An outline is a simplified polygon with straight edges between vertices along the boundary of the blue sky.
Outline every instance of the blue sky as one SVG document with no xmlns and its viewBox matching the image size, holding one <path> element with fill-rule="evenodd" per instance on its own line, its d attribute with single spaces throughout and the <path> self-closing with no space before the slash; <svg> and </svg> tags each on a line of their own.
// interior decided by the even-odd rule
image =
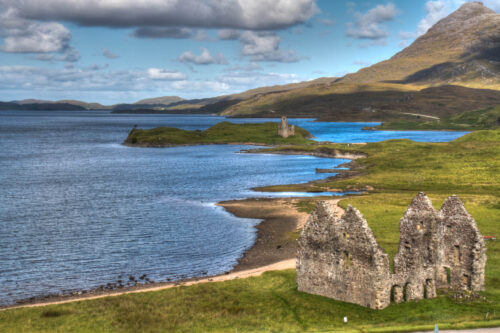
<svg viewBox="0 0 500 333">
<path fill-rule="evenodd" d="M 438 20 L 455 10 L 466 1 L 458 0 L 405 1 L 254 0 L 215 0 L 209 1 L 181 0 L 100 0 L 24 0 L 0 0 L 0 100 L 5 101 L 32 98 L 56 100 L 61 99 L 77 99 L 104 103 L 131 102 L 144 98 L 171 95 L 187 98 L 199 98 L 234 93 L 261 86 L 303 81 L 325 76 L 341 76 L 390 57 L 410 43 Z M 486 0 L 483 4 L 500 13 L 500 0 Z"/>
</svg>

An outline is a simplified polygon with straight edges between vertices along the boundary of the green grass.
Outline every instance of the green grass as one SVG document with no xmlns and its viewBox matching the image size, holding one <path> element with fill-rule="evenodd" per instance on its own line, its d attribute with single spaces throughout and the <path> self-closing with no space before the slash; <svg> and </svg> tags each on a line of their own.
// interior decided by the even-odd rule
<svg viewBox="0 0 500 333">
<path fill-rule="evenodd" d="M 409 121 L 387 122 L 375 127 L 375 129 L 382 130 L 467 130 L 492 129 L 500 127 L 500 106 L 465 112 L 457 115 L 444 118 L 438 123 L 437 121 Z"/>
<path fill-rule="evenodd" d="M 293 270 L 266 273 L 259 277 L 173 288 L 167 290 L 135 294 L 36 308 L 13 309 L 0 312 L 0 332 L 243 332 L 383 332 L 429 330 L 438 322 L 440 329 L 500 326 L 500 241 L 487 241 L 486 291 L 482 293 L 486 300 L 460 304 L 443 292 L 435 299 L 392 305 L 379 311 L 297 291 L 296 274 Z M 449 143 L 417 143 L 406 140 L 393 140 L 361 146 L 351 145 L 350 149 L 367 154 L 368 158 L 356 160 L 363 174 L 353 178 L 318 184 L 322 189 L 349 187 L 374 186 L 373 193 L 364 196 L 348 197 L 339 202 L 342 207 L 351 204 L 358 208 L 367 220 L 379 243 L 392 258 L 395 254 L 399 240 L 399 221 L 413 197 L 421 190 L 425 190 L 437 209 L 450 194 L 459 194 L 467 209 L 476 220 L 483 235 L 499 236 L 500 192 L 500 130 L 475 132 Z M 345 150 L 347 145 L 317 145 L 313 146 L 295 146 L 294 150 Z M 300 210 L 310 212 L 317 198 L 305 199 L 297 204 Z M 346 316 L 350 319 L 346 326 L 341 319 Z M 297 233 L 290 233 L 290 239 L 297 238 Z"/>
<path fill-rule="evenodd" d="M 484 194 L 500 196 L 500 133 L 500 129 L 473 132 L 451 142 L 441 143 L 420 143 L 405 139 L 391 140 L 363 145 L 352 145 L 348 148 L 343 144 L 325 144 L 312 146 L 296 146 L 278 147 L 262 150 L 271 152 L 276 151 L 304 151 L 309 153 L 313 151 L 324 152 L 349 149 L 354 152 L 365 153 L 368 157 L 355 160 L 361 175 L 356 177 L 315 184 L 315 190 L 324 191 L 331 189 L 364 189 L 368 186 L 375 188 L 375 192 L 413 191 L 425 191 L 443 193 L 453 193 Z M 310 185 L 296 184 L 290 186 L 296 191 L 309 189 Z M 272 191 L 276 188 L 272 186 L 259 189 Z M 281 185 L 279 190 L 286 191 L 287 185 Z"/>
<path fill-rule="evenodd" d="M 16 309 L 0 312 L 0 332 L 7 332 L 349 332 L 376 331 L 380 332 L 407 331 L 418 329 L 431 329 L 436 322 L 440 324 L 440 328 L 452 327 L 491 326 L 500 325 L 498 302 L 474 302 L 466 305 L 460 304 L 445 296 L 435 299 L 390 306 L 383 310 L 379 311 L 297 291 L 296 274 L 293 270 L 266 273 L 262 276 L 216 283 L 209 283 L 160 291 L 125 295 L 94 300 L 35 308 Z M 348 316 L 348 324 L 343 323 L 343 316 Z M 484 319 L 489 312 L 489 320 Z"/>
<path fill-rule="evenodd" d="M 163 146 L 189 144 L 216 144 L 239 143 L 245 143 L 268 144 L 272 145 L 281 144 L 307 144 L 312 142 L 310 133 L 302 128 L 295 127 L 295 135 L 287 138 L 280 137 L 277 133 L 277 123 L 259 123 L 235 124 L 227 122 L 221 122 L 203 131 L 196 130 L 192 131 L 168 127 L 161 127 L 150 129 L 132 129 L 124 143 L 130 145 L 159 147 Z"/>
</svg>

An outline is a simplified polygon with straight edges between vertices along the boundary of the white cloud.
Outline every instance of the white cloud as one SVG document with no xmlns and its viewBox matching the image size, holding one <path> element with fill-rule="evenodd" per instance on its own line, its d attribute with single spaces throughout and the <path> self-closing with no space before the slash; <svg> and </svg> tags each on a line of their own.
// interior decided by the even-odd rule
<svg viewBox="0 0 500 333">
<path fill-rule="evenodd" d="M 441 19 L 449 15 L 454 9 L 456 1 L 437 0 L 435 1 L 427 1 L 425 5 L 426 15 L 418 24 L 417 29 L 417 36 L 424 34 L 431 27 Z"/>
<path fill-rule="evenodd" d="M 220 29 L 222 30 L 218 30 L 217 37 L 221 40 L 235 40 L 239 38 L 241 34 L 241 31 L 233 29 Z"/>
<path fill-rule="evenodd" d="M 386 38 L 389 34 L 385 27 L 383 25 L 384 22 L 392 21 L 396 16 L 397 12 L 395 5 L 391 3 L 387 3 L 386 5 L 378 5 L 367 12 L 363 14 L 358 12 L 354 13 L 356 20 L 355 24 L 351 22 L 346 25 L 347 30 L 346 31 L 347 36 L 359 39 L 370 39 L 374 40 Z"/>
<path fill-rule="evenodd" d="M 227 67 L 223 70 L 225 71 L 250 71 L 261 70 L 262 68 L 262 66 L 257 63 L 253 62 L 250 63 L 242 65 L 237 64 L 229 67 Z"/>
<path fill-rule="evenodd" d="M 81 56 L 80 55 L 79 51 L 72 47 L 68 46 L 63 51 L 61 55 L 56 58 L 56 60 L 60 61 L 69 62 L 75 62 L 79 60 Z"/>
<path fill-rule="evenodd" d="M 331 19 L 323 18 L 325 19 L 318 19 L 317 22 L 324 25 L 328 26 L 332 26 L 336 24 L 335 20 Z"/>
<path fill-rule="evenodd" d="M 86 26 L 134 27 L 147 26 L 175 26 L 217 28 L 262 29 L 278 29 L 303 23 L 319 11 L 314 0 L 211 0 L 205 1 L 193 0 L 171 1 L 159 0 L 88 0 L 84 1 L 80 0 L 1 0 L 0 7 L 5 8 L 16 8 L 26 18 L 45 21 L 50 20 L 58 20 L 72 22 Z"/>
<path fill-rule="evenodd" d="M 183 80 L 187 79 L 187 77 L 184 73 L 176 71 L 171 71 L 163 69 L 155 68 L 150 68 L 147 70 L 147 74 L 150 79 L 157 80 L 167 80 L 172 81 L 179 80 Z"/>
<path fill-rule="evenodd" d="M 107 58 L 110 59 L 116 59 L 120 57 L 119 55 L 115 53 L 108 49 L 103 49 L 102 51 L 102 55 Z"/>
<path fill-rule="evenodd" d="M 88 67 L 79 68 L 71 64 L 69 64 L 63 68 L 50 68 L 26 66 L 0 66 L 0 91 L 6 90 L 27 90 L 32 94 L 39 91 L 63 91 L 71 92 L 92 91 L 155 91 L 163 89 L 176 82 L 186 81 L 187 76 L 180 72 L 156 68 L 150 68 L 146 70 L 114 70 L 116 71 L 105 70 L 108 66 L 93 65 Z"/>
<path fill-rule="evenodd" d="M 252 61 L 264 61 L 287 62 L 296 62 L 304 58 L 299 56 L 298 56 L 295 51 L 290 49 L 286 50 L 280 49 L 280 36 L 274 33 L 266 32 L 257 32 L 247 31 L 242 33 L 240 39 L 242 55 L 247 56 Z"/>
<path fill-rule="evenodd" d="M 227 64 L 227 60 L 222 53 L 212 56 L 209 50 L 205 48 L 202 48 L 202 53 L 199 55 L 194 55 L 192 51 L 187 51 L 181 54 L 178 58 L 179 62 L 191 63 L 200 65 L 217 64 Z"/>
<path fill-rule="evenodd" d="M 211 91 L 217 93 L 222 93 L 226 92 L 230 89 L 229 85 L 223 82 L 215 81 L 189 81 L 178 81 L 173 83 L 172 86 L 173 89 L 181 91 L 185 91 L 187 88 L 191 92 L 202 92 Z"/>
<path fill-rule="evenodd" d="M 0 36 L 3 37 L 4 43 L 0 46 L 0 50 L 4 52 L 17 53 L 39 53 L 58 52 L 63 50 L 68 47 L 71 39 L 71 35 L 70 31 L 60 24 L 55 22 L 36 22 L 24 19 L 20 17 L 15 9 L 8 9 L 0 15 Z"/>
<path fill-rule="evenodd" d="M 460 0 L 432 0 L 426 2 L 425 6 L 426 16 L 418 23 L 416 35 L 419 36 L 425 33 L 436 23 L 440 20 L 444 18 L 456 10 L 462 5 L 467 2 L 473 2 L 472 0 L 468 1 Z M 500 12 L 500 0 L 482 0 L 483 4 L 487 7 L 497 12 Z"/>
<path fill-rule="evenodd" d="M 250 88 L 273 85 L 277 85 L 300 82 L 300 78 L 296 74 L 280 73 L 276 73 L 270 72 L 266 73 L 262 72 L 246 71 L 240 71 L 238 72 L 234 72 L 228 73 L 224 75 L 219 76 L 218 79 L 223 82 L 234 85 L 243 86 Z"/>
<path fill-rule="evenodd" d="M 141 27 L 137 29 L 132 33 L 132 37 L 143 38 L 150 38 L 152 39 L 161 38 L 184 39 L 193 38 L 193 33 L 192 29 L 179 27 Z"/>
</svg>

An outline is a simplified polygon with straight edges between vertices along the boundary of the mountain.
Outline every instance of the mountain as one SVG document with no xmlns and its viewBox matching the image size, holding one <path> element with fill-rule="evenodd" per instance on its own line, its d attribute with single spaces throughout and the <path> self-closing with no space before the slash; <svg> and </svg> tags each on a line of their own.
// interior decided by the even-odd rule
<svg viewBox="0 0 500 333">
<path fill-rule="evenodd" d="M 79 110 L 101 110 L 110 109 L 110 106 L 105 106 L 101 104 L 97 103 L 89 103 L 81 101 L 75 100 L 61 100 L 55 101 L 32 99 L 26 99 L 22 100 L 9 102 L 15 104 L 22 106 L 21 109 L 28 109 L 31 107 L 37 109 L 51 110 L 52 109 L 59 110 L 63 107 L 67 107 L 68 105 L 73 106 L 80 107 L 76 108 L 71 107 L 70 110 L 76 109 Z"/>
<path fill-rule="evenodd" d="M 159 97 L 142 100 L 132 104 L 118 104 L 113 107 L 114 113 L 186 113 L 209 114 L 217 113 L 243 101 L 253 98 L 260 98 L 263 96 L 298 90 L 310 87 L 317 87 L 334 82 L 338 78 L 332 77 L 326 77 L 313 80 L 282 85 L 269 86 L 261 87 L 235 94 L 199 99 L 184 100 L 174 96 Z M 160 102 L 171 101 L 171 103 L 166 105 Z M 174 97 L 181 100 L 173 102 Z"/>
<path fill-rule="evenodd" d="M 13 102 L 0 102 L 0 110 L 20 110 L 43 111 L 82 111 L 87 109 L 80 106 L 66 103 L 48 103 L 42 102 L 44 103 L 38 102 L 30 103 L 28 102 L 21 104 Z"/>
<path fill-rule="evenodd" d="M 340 82 L 367 83 L 381 81 L 397 83 L 409 83 L 426 85 L 447 84 L 455 84 L 471 87 L 500 89 L 500 15 L 489 9 L 479 2 L 465 3 L 456 11 L 438 22 L 423 35 L 418 38 L 411 45 L 387 60 L 361 70 L 354 74 L 346 75 Z"/>
<path fill-rule="evenodd" d="M 408 118 L 408 113 L 418 113 L 435 116 L 448 116 L 471 110 L 500 104 L 500 16 L 479 2 L 465 3 L 456 11 L 438 22 L 409 46 L 389 59 L 332 81 L 282 92 L 254 96 L 219 110 L 221 114 L 231 116 L 273 116 L 280 115 L 317 117 L 323 120 L 380 120 Z"/>
<path fill-rule="evenodd" d="M 175 103 L 180 102 L 184 100 L 183 98 L 176 96 L 163 96 L 165 97 L 150 98 L 141 100 L 134 103 L 135 104 L 148 105 L 152 104 L 157 105 L 169 105 Z"/>
</svg>

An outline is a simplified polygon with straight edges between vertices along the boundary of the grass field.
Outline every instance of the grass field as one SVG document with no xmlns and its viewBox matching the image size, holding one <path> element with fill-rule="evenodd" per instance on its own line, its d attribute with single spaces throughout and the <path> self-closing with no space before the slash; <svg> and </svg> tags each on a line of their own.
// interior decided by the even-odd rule
<svg viewBox="0 0 500 333">
<path fill-rule="evenodd" d="M 239 143 L 246 143 L 267 144 L 271 145 L 278 144 L 305 144 L 314 143 L 309 139 L 311 136 L 309 132 L 299 127 L 295 127 L 295 135 L 287 138 L 280 137 L 277 133 L 277 128 L 278 124 L 273 122 L 263 123 L 234 124 L 229 122 L 221 122 L 203 131 L 196 130 L 192 131 L 169 127 L 161 127 L 150 129 L 132 129 L 124 143 L 130 145 L 159 147 L 172 145 L 195 144 L 216 144 Z"/>
<path fill-rule="evenodd" d="M 36 308 L 14 309 L 0 312 L 0 332 L 387 332 L 432 329 L 436 322 L 441 329 L 492 326 L 500 326 L 500 242 L 487 241 L 486 291 L 482 293 L 485 299 L 464 303 L 454 300 L 448 292 L 441 291 L 439 298 L 390 306 L 383 310 L 373 310 L 356 305 L 298 292 L 293 270 L 266 273 L 259 277 L 173 288 L 167 290 L 128 295 Z M 499 236 L 500 210 L 500 130 L 475 132 L 449 143 L 417 143 L 406 140 L 394 140 L 349 148 L 368 154 L 368 158 L 356 160 L 362 174 L 353 178 L 333 181 L 317 185 L 325 189 L 372 186 L 372 194 L 345 198 L 340 203 L 341 207 L 351 203 L 363 213 L 380 244 L 392 258 L 397 250 L 399 221 L 411 200 L 420 191 L 425 190 L 437 209 L 450 194 L 458 194 L 484 234 Z M 346 145 L 295 147 L 294 150 L 347 149 Z M 301 210 L 312 211 L 315 198 L 304 200 L 298 204 Z M 348 316 L 349 323 L 343 324 L 343 316 Z"/>
</svg>

